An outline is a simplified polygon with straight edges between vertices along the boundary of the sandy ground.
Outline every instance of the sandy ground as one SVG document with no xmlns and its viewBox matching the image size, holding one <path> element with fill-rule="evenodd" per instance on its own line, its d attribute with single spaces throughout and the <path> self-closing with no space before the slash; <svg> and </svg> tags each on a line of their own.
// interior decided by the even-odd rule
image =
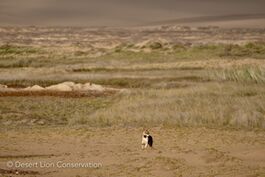
<svg viewBox="0 0 265 177">
<path fill-rule="evenodd" d="M 154 139 L 154 149 L 141 150 L 141 128 L 90 128 L 80 127 L 70 128 L 64 127 L 60 128 L 56 128 L 33 128 L 23 129 L 1 130 L 0 139 L 0 176 L 51 176 L 62 177 L 69 176 L 82 177 L 87 176 L 91 177 L 96 176 L 164 176 L 168 177 L 183 176 L 214 176 L 218 177 L 233 176 L 258 177 L 265 176 L 265 131 L 224 130 L 201 128 L 183 128 L 169 129 L 156 127 L 150 129 Z M 93 167 L 67 168 L 61 167 L 66 163 L 78 163 L 83 164 L 91 162 Z M 30 168 L 26 167 L 18 167 L 26 163 L 34 165 Z M 13 164 L 13 167 L 7 167 L 7 162 Z"/>
</svg>

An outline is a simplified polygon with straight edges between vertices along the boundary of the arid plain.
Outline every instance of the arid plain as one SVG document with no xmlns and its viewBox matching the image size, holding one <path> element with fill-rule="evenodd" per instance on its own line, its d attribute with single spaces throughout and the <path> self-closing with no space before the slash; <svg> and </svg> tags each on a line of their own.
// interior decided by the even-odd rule
<svg viewBox="0 0 265 177">
<path fill-rule="evenodd" d="M 226 177 L 230 176 L 261 177 L 265 174 L 265 28 L 221 28 L 214 26 L 200 27 L 196 26 L 158 25 L 157 26 L 125 28 L 95 27 L 0 27 L 0 172 L 0 176 L 71 176 L 78 177 L 95 176 L 99 177 L 116 176 L 180 176 L 184 177 L 211 176 Z M 42 167 L 34 166 L 30 168 L 16 166 L 16 163 L 37 163 L 55 164 L 59 162 L 84 163 L 88 162 L 101 164 L 97 167 L 61 168 L 57 166 Z M 148 128 L 154 138 L 154 149 L 141 150 L 141 134 L 144 128 Z"/>
</svg>

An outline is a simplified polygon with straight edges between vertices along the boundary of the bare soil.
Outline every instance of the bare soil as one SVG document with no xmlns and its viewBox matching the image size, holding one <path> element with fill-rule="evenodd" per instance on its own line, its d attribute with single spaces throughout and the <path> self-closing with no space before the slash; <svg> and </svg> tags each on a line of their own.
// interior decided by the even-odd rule
<svg viewBox="0 0 265 177">
<path fill-rule="evenodd" d="M 116 127 L 110 128 L 89 128 L 83 127 L 61 128 L 56 128 L 35 128 L 1 131 L 0 154 L 0 176 L 42 176 L 53 177 L 78 176 L 83 177 L 102 176 L 165 176 L 169 177 L 182 176 L 213 176 L 224 177 L 228 176 L 253 177 L 260 177 L 265 175 L 265 143 L 264 139 L 265 135 L 264 131 L 229 130 L 221 129 L 193 128 L 184 128 L 168 129 L 156 127 L 150 129 L 154 139 L 154 149 L 141 150 L 141 128 L 120 128 Z M 100 163 L 101 166 L 86 168 L 59 168 L 56 164 L 57 162 L 70 163 Z M 41 167 L 23 168 L 7 167 L 8 161 L 19 163 L 30 163 L 55 164 L 55 167 Z"/>
</svg>

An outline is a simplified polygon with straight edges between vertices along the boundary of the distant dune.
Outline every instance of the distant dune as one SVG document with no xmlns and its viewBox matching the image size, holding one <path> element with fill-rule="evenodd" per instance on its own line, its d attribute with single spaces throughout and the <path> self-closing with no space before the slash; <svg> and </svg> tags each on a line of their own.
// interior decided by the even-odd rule
<svg viewBox="0 0 265 177">
<path fill-rule="evenodd" d="M 15 0 L 0 0 L 0 26 L 86 26 L 102 26 L 125 27 L 139 26 L 148 24 L 153 22 L 166 23 L 178 23 L 193 24 L 205 22 L 209 23 L 213 23 L 225 21 L 250 20 L 257 19 L 265 25 L 265 23 L 260 21 L 260 19 L 264 19 L 265 14 L 264 10 L 265 4 L 265 0 L 184 0 L 133 0 L 73 0 Z M 254 28 L 256 23 L 251 22 L 250 24 L 254 24 Z M 232 14 L 240 14 L 238 15 L 230 15 Z M 248 22 L 243 22 L 248 25 Z"/>
<path fill-rule="evenodd" d="M 162 25 L 177 25 L 198 26 L 217 26 L 227 28 L 242 28 L 265 28 L 265 14 L 233 14 L 235 15 L 230 15 L 210 16 L 205 16 L 195 17 L 183 18 L 160 21 L 149 23 L 148 26 L 151 25 L 149 26 L 155 25 L 153 26 Z"/>
</svg>

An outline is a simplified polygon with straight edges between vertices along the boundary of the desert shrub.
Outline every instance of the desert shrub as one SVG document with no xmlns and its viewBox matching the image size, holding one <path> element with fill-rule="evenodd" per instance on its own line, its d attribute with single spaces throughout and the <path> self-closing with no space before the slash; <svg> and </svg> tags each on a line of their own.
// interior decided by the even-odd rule
<svg viewBox="0 0 265 177">
<path fill-rule="evenodd" d="M 239 56 L 237 57 L 244 56 L 251 56 L 251 53 L 242 46 L 236 45 L 232 45 L 232 47 L 230 53 L 231 56 Z"/>
<path fill-rule="evenodd" d="M 150 44 L 149 47 L 154 50 L 161 49 L 163 48 L 163 45 L 159 42 L 154 42 Z"/>
<path fill-rule="evenodd" d="M 32 65 L 33 61 L 33 59 L 20 59 L 16 60 L 16 59 L 14 60 L 6 61 L 2 61 L 0 60 L 1 61 L 0 64 L 0 68 L 15 68 L 24 67 L 28 67 Z"/>
<path fill-rule="evenodd" d="M 119 45 L 114 48 L 114 52 L 117 52 L 118 53 L 123 51 L 126 50 L 133 48 L 134 48 L 134 44 L 130 43 L 123 43 Z"/>
<path fill-rule="evenodd" d="M 260 58 L 264 57 L 265 53 L 265 44 L 263 43 L 248 43 L 244 45 L 228 44 L 219 46 L 223 49 L 220 51 L 219 56 L 224 57 L 249 57 Z"/>
<path fill-rule="evenodd" d="M 115 47 L 114 52 L 121 52 L 122 51 L 122 47 L 118 46 L 119 47 Z"/>
<path fill-rule="evenodd" d="M 83 56 L 88 54 L 89 53 L 85 51 L 81 51 L 79 50 L 73 53 L 75 54 L 73 55 L 78 56 Z"/>
<path fill-rule="evenodd" d="M 256 43 L 250 42 L 251 43 L 247 43 L 244 47 L 251 53 L 256 54 L 265 54 L 265 43 L 260 43 L 256 42 Z"/>
<path fill-rule="evenodd" d="M 224 51 L 220 52 L 219 56 L 224 57 L 226 57 L 231 56 L 232 46 L 230 43 L 229 45 L 225 45 L 223 48 L 223 50 Z"/>
<path fill-rule="evenodd" d="M 12 65 L 10 66 L 13 67 L 26 67 L 30 66 L 33 60 L 29 59 L 22 59 Z"/>
<path fill-rule="evenodd" d="M 186 50 L 186 46 L 182 44 L 174 44 L 172 47 L 173 50 L 176 51 L 185 51 Z"/>
<path fill-rule="evenodd" d="M 132 48 L 136 46 L 132 43 L 128 43 L 126 46 L 126 48 Z"/>
</svg>

